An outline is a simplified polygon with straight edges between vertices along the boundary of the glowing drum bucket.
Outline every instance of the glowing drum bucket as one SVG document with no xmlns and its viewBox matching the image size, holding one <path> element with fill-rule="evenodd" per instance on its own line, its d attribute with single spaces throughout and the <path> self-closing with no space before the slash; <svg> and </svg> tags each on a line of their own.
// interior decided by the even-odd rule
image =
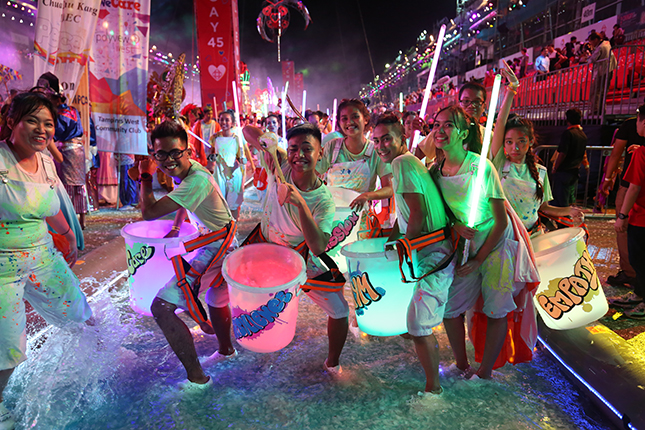
<svg viewBox="0 0 645 430">
<path fill-rule="evenodd" d="M 328 187 L 333 197 L 336 207 L 329 244 L 326 250 L 327 254 L 335 261 L 338 266 L 340 271 L 344 273 L 348 271 L 346 260 L 341 254 L 341 248 L 346 244 L 357 241 L 360 221 L 362 211 L 355 211 L 350 208 L 350 203 L 361 194 L 357 192 L 341 187 Z"/>
<path fill-rule="evenodd" d="M 195 227 L 188 223 L 182 223 L 178 238 L 163 238 L 166 234 L 170 232 L 173 224 L 173 220 L 157 220 L 153 221 L 142 221 L 126 225 L 120 231 L 125 240 L 127 264 L 129 273 L 130 297 L 130 305 L 136 312 L 151 316 L 150 305 L 160 289 L 175 275 L 172 264 L 165 255 L 165 247 L 176 248 L 182 243 L 198 237 L 199 233 Z M 196 251 L 183 257 L 188 261 L 195 256 Z"/>
<path fill-rule="evenodd" d="M 304 260 L 299 253 L 290 248 L 274 244 L 263 243 L 247 245 L 234 251 L 225 258 L 221 272 L 228 284 L 234 334 L 239 344 L 251 351 L 265 353 L 277 351 L 289 344 L 294 337 L 298 313 L 298 301 L 297 288 L 306 282 L 306 269 Z"/>
<path fill-rule="evenodd" d="M 402 282 L 397 259 L 388 261 L 383 248 L 388 238 L 373 238 L 344 245 L 340 253 L 346 257 L 349 270 L 350 284 L 355 306 L 357 322 L 361 330 L 368 334 L 376 336 L 390 336 L 399 335 L 407 332 L 407 312 L 414 290 L 414 283 L 407 284 Z"/>
<path fill-rule="evenodd" d="M 593 322 L 605 315 L 608 310 L 608 305 L 594 266 L 584 241 L 584 231 L 580 228 L 565 228 L 532 238 L 532 243 L 535 253 L 541 281 L 534 298 L 534 304 L 546 325 L 552 329 L 563 330 L 581 327 Z"/>
</svg>

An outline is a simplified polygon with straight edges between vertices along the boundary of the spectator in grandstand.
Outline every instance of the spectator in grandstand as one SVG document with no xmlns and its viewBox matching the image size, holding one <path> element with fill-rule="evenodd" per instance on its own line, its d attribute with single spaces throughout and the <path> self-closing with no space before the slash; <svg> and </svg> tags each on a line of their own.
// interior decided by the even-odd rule
<svg viewBox="0 0 645 430">
<path fill-rule="evenodd" d="M 629 318 L 641 320 L 645 319 L 645 269 L 643 265 L 645 258 L 645 148 L 641 145 L 633 154 L 632 162 L 625 173 L 624 178 L 630 185 L 621 206 L 615 207 L 618 215 L 614 229 L 619 233 L 626 233 L 628 244 L 630 262 L 636 273 L 634 285 L 634 292 L 609 301 L 612 305 L 628 309 L 623 312 Z M 641 137 L 645 137 L 645 104 L 638 109 L 639 114 L 636 120 L 637 132 Z"/>
<path fill-rule="evenodd" d="M 545 46 L 540 52 L 542 53 L 537 57 L 534 64 L 535 69 L 538 74 L 545 74 L 549 72 L 550 66 L 550 60 L 548 54 L 548 50 Z"/>
<path fill-rule="evenodd" d="M 624 152 L 625 156 L 622 170 L 623 174 L 620 178 L 620 183 L 616 195 L 616 208 L 618 209 L 622 207 L 628 190 L 629 184 L 624 178 L 624 174 L 630 166 L 634 152 L 642 146 L 645 146 L 645 138 L 640 135 L 637 130 L 637 118 L 632 118 L 625 121 L 617 131 L 612 151 L 608 161 L 605 176 L 605 180 L 601 187 L 601 191 L 608 196 L 611 190 L 612 179 L 618 167 L 618 164 Z M 628 240 L 626 232 L 618 231 L 616 239 L 619 256 L 619 271 L 616 275 L 608 276 L 607 281 L 610 285 L 617 286 L 625 286 L 633 284 L 636 274 L 635 270 L 630 264 L 630 259 L 628 249 Z M 618 216 L 619 209 L 615 212 Z"/>
<path fill-rule="evenodd" d="M 568 127 L 563 134 L 558 149 L 558 156 L 552 167 L 551 183 L 553 184 L 553 206 L 560 207 L 568 207 L 575 203 L 576 199 L 576 193 L 580 166 L 584 159 L 588 139 L 581 126 L 582 113 L 578 108 L 568 109 L 566 113 L 567 123 Z"/>
<path fill-rule="evenodd" d="M 625 42 L 625 38 L 624 31 L 620 26 L 619 24 L 615 24 L 613 28 L 612 37 L 610 40 L 610 45 L 611 43 L 612 48 L 616 46 L 623 45 Z"/>
<path fill-rule="evenodd" d="M 518 78 L 520 79 L 526 76 L 526 71 L 529 63 L 529 59 L 526 48 L 521 48 L 521 52 L 522 54 L 520 58 L 520 64 Z"/>
<path fill-rule="evenodd" d="M 588 62 L 593 64 L 592 81 L 590 93 L 590 101 L 592 104 L 592 110 L 594 114 L 601 114 L 602 93 L 607 84 L 607 78 L 610 82 L 613 75 L 613 70 L 616 68 L 617 62 L 615 57 L 611 51 L 611 46 L 609 41 L 602 39 L 601 35 L 596 33 L 592 33 L 589 38 L 589 42 L 593 48 L 593 52 L 589 58 Z"/>
<path fill-rule="evenodd" d="M 572 36 L 570 40 L 570 42 L 566 43 L 565 48 L 565 53 L 566 57 L 570 59 L 570 62 L 577 54 L 577 50 L 578 46 L 577 42 L 577 38 L 576 36 Z"/>
</svg>

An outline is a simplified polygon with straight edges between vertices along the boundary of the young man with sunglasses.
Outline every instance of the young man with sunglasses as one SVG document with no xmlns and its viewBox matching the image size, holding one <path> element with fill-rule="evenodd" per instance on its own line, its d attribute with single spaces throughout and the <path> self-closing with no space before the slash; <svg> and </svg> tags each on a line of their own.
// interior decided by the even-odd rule
<svg viewBox="0 0 645 430">
<path fill-rule="evenodd" d="M 166 237 L 177 237 L 187 214 L 200 233 L 200 237 L 183 244 L 187 252 L 197 249 L 197 256 L 188 263 L 179 254 L 171 258 L 176 276 L 167 282 L 154 299 L 151 308 L 154 317 L 176 355 L 186 370 L 188 379 L 181 388 L 191 390 L 212 385 L 211 378 L 205 374 L 198 358 L 192 336 L 187 326 L 174 312 L 178 307 L 188 311 L 189 315 L 199 324 L 203 332 L 217 335 L 219 349 L 205 362 L 212 363 L 237 355 L 230 338 L 231 318 L 227 286 L 221 275 L 221 268 L 224 257 L 237 245 L 235 238 L 236 226 L 228 206 L 215 180 L 208 170 L 192 159 L 186 131 L 179 123 L 168 120 L 155 127 L 151 134 L 156 165 L 148 158 L 139 164 L 140 198 L 143 220 L 154 220 L 171 213 L 177 212 L 172 228 Z M 176 185 L 173 191 L 157 201 L 154 196 L 152 186 L 152 176 L 158 168 L 173 178 Z M 207 320 L 206 313 L 198 298 L 200 290 L 208 289 L 206 296 L 211 322 Z"/>
</svg>

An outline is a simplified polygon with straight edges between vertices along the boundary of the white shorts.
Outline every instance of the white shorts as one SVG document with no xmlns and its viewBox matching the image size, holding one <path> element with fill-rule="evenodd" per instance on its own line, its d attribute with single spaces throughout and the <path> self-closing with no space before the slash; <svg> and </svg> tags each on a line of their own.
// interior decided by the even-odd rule
<svg viewBox="0 0 645 430">
<path fill-rule="evenodd" d="M 72 323 L 84 322 L 91 317 L 92 313 L 85 296 L 79 287 L 80 283 L 77 277 L 71 270 L 62 256 L 52 244 L 35 248 L 11 252 L 0 251 L 0 370 L 13 369 L 26 359 L 26 320 L 24 300 L 28 300 L 35 310 L 49 323 L 59 327 Z"/>
<path fill-rule="evenodd" d="M 317 290 L 311 290 L 306 293 L 309 298 L 316 304 L 332 319 L 339 319 L 349 317 L 349 306 L 343 294 L 343 288 L 340 291 L 332 292 Z"/>
<path fill-rule="evenodd" d="M 229 302 L 228 287 L 225 281 L 218 287 L 213 288 L 212 285 L 216 278 L 217 274 L 221 272 L 223 258 L 215 264 L 201 277 L 200 288 L 200 293 L 206 289 L 206 303 L 210 306 L 216 308 L 221 308 L 227 306 Z M 203 274 L 223 243 L 224 239 L 221 239 L 197 250 L 197 255 L 188 263 L 198 272 Z M 177 277 L 173 276 L 158 293 L 157 297 L 175 305 L 181 309 L 188 310 L 186 299 L 182 291 L 177 284 Z M 187 273 L 186 281 L 192 286 L 197 278 Z M 235 238 L 225 255 L 227 255 L 237 247 L 237 241 Z"/>
<path fill-rule="evenodd" d="M 524 288 L 525 282 L 514 282 L 516 252 L 519 243 L 514 240 L 513 228 L 510 222 L 496 247 L 488 256 L 481 266 L 476 270 L 464 277 L 455 276 L 449 292 L 448 301 L 445 312 L 445 319 L 455 318 L 474 307 L 481 294 L 484 302 L 483 311 L 490 318 L 502 318 L 517 308 L 513 297 Z"/>
<path fill-rule="evenodd" d="M 221 191 L 226 200 L 229 207 L 233 211 L 237 209 L 243 204 L 244 198 L 244 186 L 245 166 L 243 165 L 233 171 L 231 179 L 226 178 L 219 166 L 216 166 L 215 171 L 213 175 L 220 188 Z"/>
<path fill-rule="evenodd" d="M 448 297 L 448 293 L 454 277 L 455 257 L 447 267 L 417 282 L 407 313 L 407 323 L 408 333 L 418 337 L 431 335 L 434 327 L 438 326 L 443 321 L 445 308 Z M 445 257 L 451 253 L 451 244 L 445 241 L 440 244 L 428 246 L 420 251 L 418 255 L 419 267 L 418 271 L 415 275 L 420 276 L 438 265 Z"/>
</svg>

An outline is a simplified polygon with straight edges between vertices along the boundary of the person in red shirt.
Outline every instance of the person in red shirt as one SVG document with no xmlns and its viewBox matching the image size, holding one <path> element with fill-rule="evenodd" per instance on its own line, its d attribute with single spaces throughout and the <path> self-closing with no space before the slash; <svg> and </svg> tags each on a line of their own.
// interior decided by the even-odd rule
<svg viewBox="0 0 645 430">
<path fill-rule="evenodd" d="M 630 184 L 621 208 L 617 208 L 618 214 L 615 227 L 616 232 L 627 232 L 628 249 L 630 262 L 636 273 L 636 279 L 634 285 L 634 291 L 623 296 L 609 300 L 612 305 L 628 309 L 623 312 L 628 317 L 634 319 L 645 319 L 645 270 L 642 263 L 645 259 L 645 147 L 641 146 L 633 154 L 632 160 L 623 178 Z M 637 126 L 637 133 L 641 136 L 645 136 L 645 104 L 638 109 Z"/>
</svg>

